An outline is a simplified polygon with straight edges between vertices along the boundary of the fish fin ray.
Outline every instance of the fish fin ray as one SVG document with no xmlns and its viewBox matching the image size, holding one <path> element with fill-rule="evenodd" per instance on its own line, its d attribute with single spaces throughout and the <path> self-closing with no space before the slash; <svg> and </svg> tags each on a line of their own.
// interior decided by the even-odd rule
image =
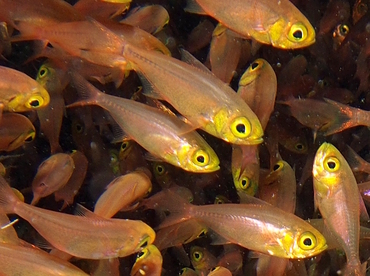
<svg viewBox="0 0 370 276">
<path fill-rule="evenodd" d="M 186 12 L 198 14 L 204 15 L 208 15 L 207 14 L 201 6 L 194 0 L 188 0 L 187 3 L 186 7 L 184 9 Z"/>
</svg>

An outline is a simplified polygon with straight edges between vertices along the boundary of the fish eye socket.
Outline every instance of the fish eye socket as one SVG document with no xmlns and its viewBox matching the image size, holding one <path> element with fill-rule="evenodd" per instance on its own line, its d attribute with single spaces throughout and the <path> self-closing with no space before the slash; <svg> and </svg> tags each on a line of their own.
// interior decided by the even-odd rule
<svg viewBox="0 0 370 276">
<path fill-rule="evenodd" d="M 340 167 L 340 163 L 338 159 L 335 157 L 329 157 L 324 160 L 324 167 L 326 171 L 330 172 L 334 172 L 338 171 Z"/>
<path fill-rule="evenodd" d="M 254 71 L 260 68 L 262 64 L 262 62 L 258 60 L 256 61 L 254 61 L 250 66 L 250 71 Z"/>
<path fill-rule="evenodd" d="M 121 149 L 120 147 L 121 152 L 125 151 L 128 147 L 129 143 L 130 142 L 126 141 L 121 144 Z"/>
<path fill-rule="evenodd" d="M 249 188 L 250 186 L 250 179 L 247 177 L 243 176 L 240 180 L 240 185 L 241 189 L 245 190 Z"/>
<path fill-rule="evenodd" d="M 199 251 L 194 251 L 192 255 L 194 261 L 195 260 L 197 262 L 199 262 L 203 257 L 203 253 Z"/>
<path fill-rule="evenodd" d="M 304 41 L 307 37 L 307 29 L 303 24 L 299 22 L 292 25 L 292 27 L 291 27 L 287 38 L 293 42 L 299 42 Z"/>
<path fill-rule="evenodd" d="M 34 140 L 35 136 L 35 132 L 30 133 L 27 137 L 26 137 L 24 141 L 26 142 L 30 142 Z"/>
<path fill-rule="evenodd" d="M 274 171 L 278 171 L 282 169 L 284 165 L 283 162 L 279 161 L 274 165 L 273 170 Z"/>
<path fill-rule="evenodd" d="M 298 244 L 298 245 L 301 249 L 306 250 L 311 250 L 315 247 L 317 243 L 316 238 L 311 232 L 305 232 L 299 237 Z"/>
<path fill-rule="evenodd" d="M 305 146 L 301 143 L 297 143 L 296 145 L 295 143 L 295 149 L 299 151 L 301 151 L 305 150 Z"/>
<path fill-rule="evenodd" d="M 231 124 L 231 131 L 234 136 L 238 138 L 245 138 L 249 136 L 251 132 L 251 125 L 248 119 L 244 117 L 237 117 Z"/>
<path fill-rule="evenodd" d="M 31 109 L 36 108 L 37 108 L 43 105 L 44 101 L 42 97 L 40 96 L 34 96 L 30 97 L 28 101 L 26 103 L 26 107 Z"/>
<path fill-rule="evenodd" d="M 198 166 L 204 166 L 208 165 L 209 161 L 209 155 L 203 150 L 197 150 L 193 156 L 193 162 Z"/>
<path fill-rule="evenodd" d="M 38 78 L 42 78 L 46 76 L 49 70 L 44 66 L 42 66 L 39 71 L 38 74 Z"/>
<path fill-rule="evenodd" d="M 349 27 L 345 24 L 341 24 L 339 27 L 339 32 L 341 36 L 345 36 L 347 35 L 349 31 Z"/>
<path fill-rule="evenodd" d="M 166 171 L 164 166 L 160 164 L 159 164 L 155 166 L 155 169 L 156 173 L 160 176 L 164 174 L 165 172 Z"/>
</svg>

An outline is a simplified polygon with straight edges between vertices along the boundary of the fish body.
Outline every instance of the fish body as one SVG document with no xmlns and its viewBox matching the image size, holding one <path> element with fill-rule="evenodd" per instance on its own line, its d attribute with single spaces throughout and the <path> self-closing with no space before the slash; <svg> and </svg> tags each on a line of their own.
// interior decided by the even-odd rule
<svg viewBox="0 0 370 276">
<path fill-rule="evenodd" d="M 167 191 L 169 194 L 167 198 L 174 200 L 173 206 L 170 206 L 169 211 L 176 210 L 175 215 L 162 223 L 163 227 L 193 218 L 206 226 L 228 241 L 239 245 L 243 247 L 263 253 L 284 258 L 304 258 L 318 254 L 326 249 L 327 245 L 324 237 L 317 230 L 301 219 L 291 213 L 285 212 L 278 208 L 266 204 L 262 205 L 252 204 L 227 204 L 207 205 L 199 206 L 191 205 L 175 195 Z"/>
<path fill-rule="evenodd" d="M 309 46 L 315 42 L 315 30 L 305 16 L 288 0 L 250 0 L 246 1 L 236 0 L 226 2 L 220 0 L 216 1 L 212 0 L 193 0 L 188 2 L 189 4 L 186 10 L 190 12 L 195 5 L 194 1 L 199 5 L 204 12 L 219 21 L 220 23 L 234 31 L 246 37 L 251 37 L 261 43 L 268 44 L 278 48 L 289 49 L 299 48 Z"/>
<path fill-rule="evenodd" d="M 76 216 L 47 210 L 29 205 L 19 200 L 5 180 L 1 176 L 0 181 L 0 189 L 1 193 L 0 204 L 0 211 L 7 213 L 14 213 L 20 216 L 29 222 L 38 232 L 41 235 L 56 248 L 69 254 L 80 258 L 93 259 L 105 259 L 119 257 L 123 257 L 138 252 L 144 247 L 152 243 L 155 237 L 155 233 L 153 229 L 141 221 L 116 219 L 105 219 L 94 214 L 84 209 L 80 211 L 86 216 Z"/>
<path fill-rule="evenodd" d="M 341 153 L 331 144 L 327 143 L 323 143 L 317 151 L 314 162 L 313 169 L 313 177 L 315 204 L 319 209 L 324 221 L 328 228 L 334 235 L 346 254 L 347 260 L 347 268 L 351 270 L 348 275 L 362 275 L 359 254 L 360 216 L 360 209 L 359 194 L 356 180 L 347 162 Z"/>
<path fill-rule="evenodd" d="M 196 128 L 200 128 L 209 133 L 230 143 L 239 144 L 258 144 L 262 142 L 263 131 L 260 123 L 257 117 L 249 107 L 228 85 L 224 83 L 203 67 L 199 67 L 199 62 L 189 54 L 187 56 L 189 62 L 196 65 L 191 65 L 168 56 L 151 51 L 142 50 L 132 45 L 127 44 L 124 49 L 123 55 L 136 71 L 143 75 L 149 82 L 146 88 L 154 90 L 145 92 L 149 96 L 160 98 L 168 102 L 179 112 Z"/>
<path fill-rule="evenodd" d="M 109 95 L 102 93 L 82 78 L 74 76 L 74 81 L 78 86 L 81 93 L 90 94 L 86 100 L 73 105 L 90 104 L 98 105 L 109 111 L 113 118 L 128 137 L 134 140 L 154 156 L 185 170 L 196 172 L 211 172 L 219 169 L 219 160 L 215 152 L 197 132 L 192 131 L 191 127 L 175 116 L 170 115 L 157 109 L 135 101 Z"/>
</svg>

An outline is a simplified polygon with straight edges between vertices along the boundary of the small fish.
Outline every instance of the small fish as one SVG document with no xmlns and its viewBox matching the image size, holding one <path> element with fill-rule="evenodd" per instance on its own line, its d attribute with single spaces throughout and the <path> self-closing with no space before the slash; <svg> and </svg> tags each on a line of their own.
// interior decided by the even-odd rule
<svg viewBox="0 0 370 276">
<path fill-rule="evenodd" d="M 313 168 L 313 178 L 315 206 L 318 207 L 326 225 L 336 238 L 345 252 L 347 258 L 346 275 L 366 275 L 362 269 L 359 257 L 360 214 L 360 210 L 359 193 L 356 180 L 347 162 L 341 153 L 330 143 L 323 143 L 317 151 L 314 161 Z"/>
<path fill-rule="evenodd" d="M 175 194 L 167 190 L 166 203 L 171 214 L 159 227 L 165 227 L 191 219 L 195 219 L 218 234 L 224 242 L 229 242 L 237 244 L 243 247 L 263 253 L 284 258 L 304 258 L 316 255 L 325 250 L 327 246 L 325 239 L 317 230 L 298 217 L 290 213 L 285 212 L 278 208 L 267 204 L 260 205 L 254 204 L 223 204 L 196 206 L 188 203 Z M 248 235 L 244 235 L 247 231 Z"/>
<path fill-rule="evenodd" d="M 229 269 L 226 268 L 221 266 L 217 266 L 217 267 L 212 268 L 208 274 L 207 276 L 232 276 L 232 274 Z"/>
<path fill-rule="evenodd" d="M 150 245 L 145 248 L 139 253 L 138 254 L 135 262 L 131 270 L 131 276 L 160 276 L 162 271 L 162 265 L 163 259 L 161 253 L 155 245 Z"/>
<path fill-rule="evenodd" d="M 107 186 L 106 190 L 99 198 L 95 205 L 94 209 L 94 213 L 101 216 L 106 218 L 110 218 L 114 216 L 120 210 L 128 207 L 146 195 L 150 193 L 152 186 L 149 176 L 143 171 L 135 171 L 122 176 L 116 178 Z"/>
<path fill-rule="evenodd" d="M 75 167 L 74 161 L 70 155 L 62 153 L 58 153 L 51 156 L 40 164 L 37 171 L 36 175 L 33 180 L 32 185 L 33 195 L 33 199 L 30 205 L 35 205 L 38 203 L 39 199 L 47 196 L 53 193 L 67 184 L 72 174 Z"/>
<path fill-rule="evenodd" d="M 128 137 L 134 140 L 153 155 L 156 158 L 162 159 L 171 164 L 188 171 L 199 172 L 212 172 L 219 169 L 219 160 L 215 152 L 197 132 L 191 130 L 191 127 L 175 116 L 170 115 L 157 109 L 135 101 L 109 95 L 101 92 L 81 77 L 75 74 L 73 77 L 74 82 L 77 87 L 79 92 L 85 99 L 70 106 L 87 105 L 98 105 L 109 111 L 112 116 Z"/>
<path fill-rule="evenodd" d="M 0 177 L 0 211 L 8 214 L 15 213 L 29 222 L 52 246 L 73 256 L 89 259 L 105 259 L 128 256 L 139 251 L 148 245 L 152 244 L 155 238 L 155 234 L 154 230 L 142 221 L 115 219 L 105 219 L 80 206 L 78 211 L 85 216 L 76 216 L 47 210 L 29 205 L 21 201 L 14 193 L 4 178 Z"/>
<path fill-rule="evenodd" d="M 209 251 L 205 248 L 198 246 L 192 246 L 190 249 L 190 257 L 192 265 L 196 272 L 200 275 L 205 275 L 209 273 L 212 267 L 215 267 L 217 264 L 217 258 Z"/>
<path fill-rule="evenodd" d="M 227 2 L 219 0 L 188 0 L 188 5 L 184 10 L 196 13 L 207 14 L 219 21 L 223 25 L 245 37 L 251 37 L 261 43 L 270 44 L 275 47 L 285 49 L 295 49 L 309 46 L 315 42 L 315 30 L 305 16 L 288 0 L 281 0 L 277 2 L 266 0 L 249 0 L 247 1 L 235 0 Z"/>
<path fill-rule="evenodd" d="M 235 91 L 216 77 L 202 64 L 187 52 L 183 50 L 182 54 L 187 63 L 183 62 L 171 57 L 152 51 L 147 51 L 126 43 L 124 48 L 123 55 L 136 71 L 144 77 L 145 94 L 151 97 L 165 100 L 187 119 L 194 128 L 200 128 L 214 136 L 234 144 L 260 144 L 262 141 L 263 131 L 260 123 L 257 117 L 246 103 L 235 92 Z"/>
<path fill-rule="evenodd" d="M 20 147 L 26 143 L 33 141 L 36 135 L 35 128 L 31 122 L 28 118 L 20 114 L 14 113 L 4 113 L 0 122 L 0 151 L 12 151 Z"/>
</svg>

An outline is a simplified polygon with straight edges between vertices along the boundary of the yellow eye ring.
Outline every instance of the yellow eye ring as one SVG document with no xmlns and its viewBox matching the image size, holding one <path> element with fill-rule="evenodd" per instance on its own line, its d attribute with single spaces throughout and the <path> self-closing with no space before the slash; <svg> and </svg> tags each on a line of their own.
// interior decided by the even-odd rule
<svg viewBox="0 0 370 276">
<path fill-rule="evenodd" d="M 27 104 L 25 104 L 27 108 L 32 109 L 37 108 L 43 105 L 44 101 L 44 99 L 40 96 L 37 95 L 30 97 L 26 103 Z"/>
<path fill-rule="evenodd" d="M 194 261 L 199 262 L 203 257 L 203 253 L 201 251 L 195 250 L 192 254 L 193 259 Z"/>
<path fill-rule="evenodd" d="M 259 59 L 255 60 L 249 67 L 249 71 L 252 72 L 253 72 L 259 69 L 263 64 L 263 62 Z"/>
<path fill-rule="evenodd" d="M 273 170 L 273 171 L 277 172 L 275 171 L 279 171 L 284 167 L 284 163 L 281 161 L 279 161 L 274 165 Z"/>
<path fill-rule="evenodd" d="M 34 140 L 35 136 L 35 132 L 31 132 L 24 140 L 24 142 L 30 142 Z"/>
<path fill-rule="evenodd" d="M 41 79 L 43 78 L 48 74 L 49 70 L 46 66 L 41 66 L 38 73 L 37 79 Z"/>
<path fill-rule="evenodd" d="M 335 172 L 339 170 L 340 166 L 340 161 L 335 157 L 329 157 L 325 159 L 323 163 L 324 167 L 325 170 L 329 172 Z"/>
<path fill-rule="evenodd" d="M 165 175 L 166 169 L 162 164 L 158 164 L 155 166 L 155 170 L 157 174 L 157 175 L 162 176 L 164 173 Z"/>
<path fill-rule="evenodd" d="M 121 152 L 123 152 L 127 149 L 129 145 L 129 141 L 126 141 L 122 142 L 120 149 Z"/>
<path fill-rule="evenodd" d="M 306 149 L 304 144 L 297 142 L 299 143 L 294 144 L 296 145 L 294 146 L 297 151 L 304 151 Z"/>
<path fill-rule="evenodd" d="M 249 136 L 251 132 L 251 125 L 248 119 L 244 117 L 238 117 L 232 122 L 230 126 L 232 134 L 236 137 L 239 138 L 245 138 Z"/>
<path fill-rule="evenodd" d="M 239 185 L 242 190 L 247 190 L 250 186 L 251 182 L 250 184 L 250 179 L 248 177 L 244 176 L 239 180 Z"/>
<path fill-rule="evenodd" d="M 200 166 L 205 166 L 209 164 L 209 155 L 203 150 L 197 150 L 194 154 L 192 160 L 195 165 Z"/>
<path fill-rule="evenodd" d="M 311 250 L 315 247 L 317 243 L 316 238 L 311 232 L 303 232 L 299 238 L 298 242 L 298 246 L 303 250 Z"/>
<path fill-rule="evenodd" d="M 349 27 L 345 24 L 341 24 L 340 26 L 339 24 L 339 29 L 338 29 L 341 36 L 345 36 L 347 35 L 349 31 Z"/>
<path fill-rule="evenodd" d="M 307 37 L 307 29 L 304 24 L 303 24 L 299 22 L 294 24 L 293 24 L 290 29 L 288 35 L 288 39 L 293 42 L 299 42 L 304 41 Z"/>
</svg>

